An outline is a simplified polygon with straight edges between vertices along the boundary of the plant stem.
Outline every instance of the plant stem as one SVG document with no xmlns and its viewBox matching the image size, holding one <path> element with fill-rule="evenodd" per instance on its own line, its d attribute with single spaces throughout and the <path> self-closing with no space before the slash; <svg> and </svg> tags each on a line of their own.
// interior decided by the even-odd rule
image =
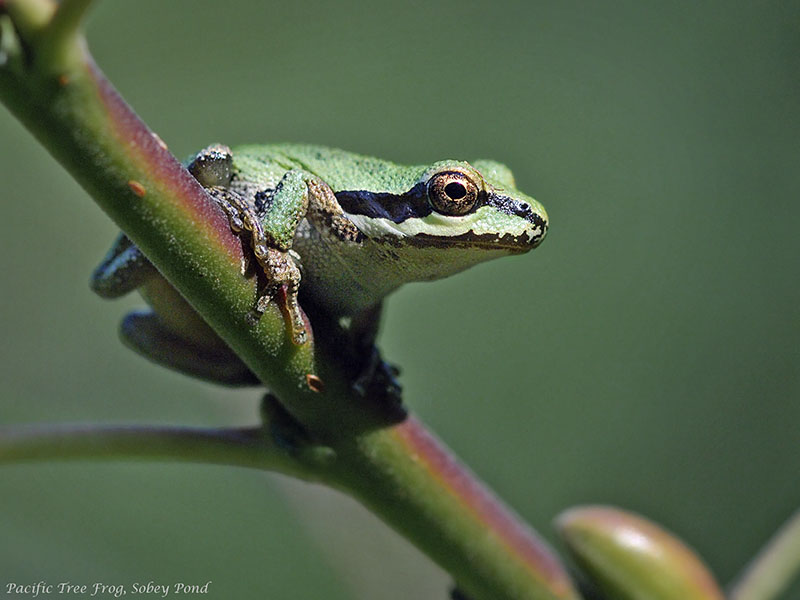
<svg viewBox="0 0 800 600">
<path fill-rule="evenodd" d="M 772 600 L 781 594 L 800 570 L 800 511 L 796 511 L 790 518 L 773 536 L 747 567 L 731 590 L 729 600 Z"/>
<path fill-rule="evenodd" d="M 0 429 L 0 465 L 28 461 L 79 460 L 127 460 L 138 459 L 216 464 L 245 467 L 279 472 L 309 479 L 311 473 L 302 471 L 295 460 L 272 442 L 261 427 L 229 429 L 161 426 L 104 426 L 89 424 L 72 424 Z"/>
</svg>

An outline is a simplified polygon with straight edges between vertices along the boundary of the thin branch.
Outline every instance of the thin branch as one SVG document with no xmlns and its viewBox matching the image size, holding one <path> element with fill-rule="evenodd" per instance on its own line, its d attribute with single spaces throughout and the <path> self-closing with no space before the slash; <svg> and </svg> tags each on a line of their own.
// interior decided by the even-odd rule
<svg viewBox="0 0 800 600">
<path fill-rule="evenodd" d="M 789 585 L 800 571 L 800 509 L 779 529 L 747 567 L 729 593 L 729 600 L 771 600 L 778 597 Z"/>
<path fill-rule="evenodd" d="M 24 1 L 12 0 L 0 0 L 0 13 L 7 11 L 12 17 L 15 24 L 21 35 L 27 39 L 35 39 L 41 29 L 43 29 L 50 21 L 56 9 L 56 5 L 51 0 L 28 0 Z"/>
<path fill-rule="evenodd" d="M 262 428 L 203 428 L 160 426 L 106 426 L 85 424 L 67 424 L 63 425 L 32 426 L 23 428 L 0 427 L 0 465 L 32 461 L 93 460 L 127 460 L 142 459 L 161 461 L 204 463 L 245 467 L 308 477 L 311 473 L 303 473 L 298 464 L 282 449 L 273 444 Z"/>
<path fill-rule="evenodd" d="M 54 64 L 62 63 L 70 61 L 69 53 L 76 51 L 76 42 L 81 33 L 83 21 L 93 0 L 62 0 L 42 33 L 42 43 L 39 49 L 40 60 Z"/>
<path fill-rule="evenodd" d="M 75 35 L 79 32 L 81 24 L 94 0 L 61 0 L 55 13 L 47 26 L 46 35 L 56 37 L 67 37 Z"/>
</svg>

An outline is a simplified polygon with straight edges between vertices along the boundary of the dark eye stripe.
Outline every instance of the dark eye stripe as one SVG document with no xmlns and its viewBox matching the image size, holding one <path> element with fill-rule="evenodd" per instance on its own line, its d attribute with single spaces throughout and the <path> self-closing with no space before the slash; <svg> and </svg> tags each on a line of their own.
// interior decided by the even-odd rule
<svg viewBox="0 0 800 600">
<path fill-rule="evenodd" d="M 361 190 L 348 190 L 336 192 L 335 195 L 340 205 L 346 213 L 366 216 L 370 218 L 383 218 L 399 224 L 411 218 L 423 218 L 431 214 L 432 210 L 427 200 L 425 183 L 418 183 L 406 194 L 400 195 L 383 192 L 373 192 Z M 533 212 L 528 204 L 503 195 L 481 193 L 470 214 L 485 204 L 491 206 L 509 215 L 516 216 L 536 224 L 541 224 L 541 218 Z"/>
<path fill-rule="evenodd" d="M 530 206 L 524 202 L 517 201 L 507 196 L 497 194 L 493 194 L 488 197 L 487 205 L 492 206 L 509 215 L 520 217 L 530 222 L 535 223 L 541 222 L 541 218 L 533 212 Z"/>
<path fill-rule="evenodd" d="M 424 217 L 430 214 L 432 210 L 427 201 L 424 183 L 416 184 L 407 194 L 399 195 L 383 192 L 374 192 L 359 190 L 348 190 L 335 193 L 337 200 L 344 211 L 350 214 L 364 215 L 370 218 L 381 218 L 388 219 L 396 223 L 401 223 L 411 218 Z"/>
</svg>

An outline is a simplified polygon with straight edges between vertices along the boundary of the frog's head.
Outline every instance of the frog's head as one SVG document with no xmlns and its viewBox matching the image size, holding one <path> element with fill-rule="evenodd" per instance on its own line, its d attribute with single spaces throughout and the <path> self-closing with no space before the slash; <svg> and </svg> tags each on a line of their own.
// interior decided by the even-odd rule
<svg viewBox="0 0 800 600">
<path fill-rule="evenodd" d="M 475 255 L 486 254 L 484 258 L 475 257 L 469 262 L 477 262 L 503 254 L 526 252 L 541 244 L 549 225 L 546 212 L 540 203 L 517 190 L 510 170 L 502 164 L 485 159 L 471 163 L 449 160 L 420 168 L 415 179 L 407 182 L 403 193 L 338 193 L 337 197 L 350 218 L 369 239 L 397 245 L 423 248 L 460 249 Z"/>
</svg>

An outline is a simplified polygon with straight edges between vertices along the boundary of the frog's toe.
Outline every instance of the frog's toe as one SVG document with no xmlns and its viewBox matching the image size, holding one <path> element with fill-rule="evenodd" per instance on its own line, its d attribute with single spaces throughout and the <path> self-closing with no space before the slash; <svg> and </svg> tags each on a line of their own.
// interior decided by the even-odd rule
<svg viewBox="0 0 800 600">
<path fill-rule="evenodd" d="M 238 356 L 225 346 L 203 346 L 182 337 L 172 330 L 167 328 L 156 314 L 149 312 L 132 312 L 125 317 L 120 326 L 120 336 L 126 345 L 149 360 L 158 364 L 187 375 L 214 383 L 230 386 L 245 386 L 260 385 L 259 381 Z"/>
<path fill-rule="evenodd" d="M 93 291 L 103 298 L 111 299 L 120 297 L 136 289 L 158 274 L 156 269 L 142 253 L 124 234 L 120 234 L 102 262 L 96 267 L 90 279 L 90 286 Z"/>
</svg>

